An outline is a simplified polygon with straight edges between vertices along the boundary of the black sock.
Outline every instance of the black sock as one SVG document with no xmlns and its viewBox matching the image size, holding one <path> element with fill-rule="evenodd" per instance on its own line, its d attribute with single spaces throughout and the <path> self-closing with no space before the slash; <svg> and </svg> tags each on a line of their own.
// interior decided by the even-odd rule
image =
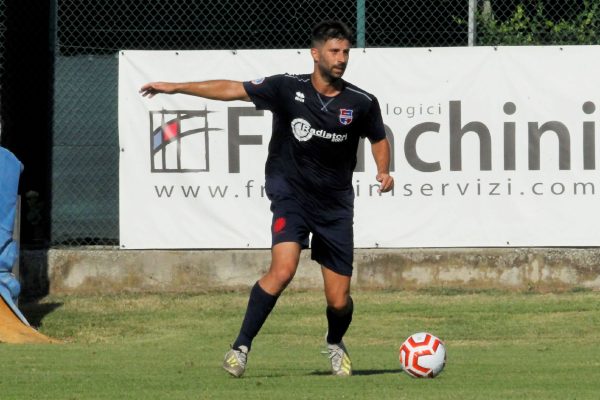
<svg viewBox="0 0 600 400">
<path fill-rule="evenodd" d="M 336 344 L 342 341 L 342 338 L 348 329 L 352 320 L 353 310 L 353 300 L 349 295 L 349 302 L 346 308 L 341 311 L 336 311 L 330 307 L 327 307 L 326 314 L 328 322 L 328 327 L 327 342 L 331 344 Z"/>
<path fill-rule="evenodd" d="M 264 291 L 257 282 L 256 282 L 251 291 L 244 319 L 239 334 L 232 347 L 235 348 L 239 348 L 239 346 L 246 346 L 250 350 L 253 338 L 257 335 L 263 324 L 274 307 L 279 296 L 274 296 Z"/>
</svg>

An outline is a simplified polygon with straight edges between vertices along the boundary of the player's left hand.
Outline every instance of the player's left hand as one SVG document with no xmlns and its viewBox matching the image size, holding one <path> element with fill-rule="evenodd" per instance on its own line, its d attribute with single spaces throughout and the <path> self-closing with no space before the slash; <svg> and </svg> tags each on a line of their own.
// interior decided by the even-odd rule
<svg viewBox="0 0 600 400">
<path fill-rule="evenodd" d="M 380 188 L 378 192 L 387 192 L 393 189 L 394 185 L 394 180 L 392 176 L 387 173 L 379 173 L 376 175 L 376 179 L 380 184 Z"/>
</svg>

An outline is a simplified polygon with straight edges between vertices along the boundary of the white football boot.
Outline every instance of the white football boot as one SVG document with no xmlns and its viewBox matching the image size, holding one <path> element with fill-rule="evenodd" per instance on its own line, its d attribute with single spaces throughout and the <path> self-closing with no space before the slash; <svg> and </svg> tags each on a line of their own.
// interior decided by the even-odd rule
<svg viewBox="0 0 600 400">
<path fill-rule="evenodd" d="M 331 364 L 331 370 L 333 375 L 338 376 L 352 376 L 352 364 L 347 350 L 342 340 L 340 343 L 335 344 L 331 344 L 327 343 L 327 348 L 328 356 L 330 360 Z"/>
<path fill-rule="evenodd" d="M 230 349 L 225 355 L 223 363 L 223 368 L 231 375 L 238 378 L 242 376 L 245 370 L 247 361 L 248 353 L 248 348 L 245 346 L 240 346 L 239 349 Z"/>
</svg>

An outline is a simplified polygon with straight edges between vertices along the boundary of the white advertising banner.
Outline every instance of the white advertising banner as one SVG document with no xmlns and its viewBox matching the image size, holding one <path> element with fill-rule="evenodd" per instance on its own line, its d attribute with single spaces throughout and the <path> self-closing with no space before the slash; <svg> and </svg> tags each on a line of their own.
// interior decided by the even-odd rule
<svg viewBox="0 0 600 400">
<path fill-rule="evenodd" d="M 600 101 L 600 46 L 568 46 L 564 47 L 497 47 L 410 49 L 353 49 L 345 79 L 377 96 L 393 150 L 394 192 L 382 194 L 377 193 L 376 171 L 367 141 L 359 151 L 359 161 L 353 179 L 355 194 L 355 247 L 391 247 L 600 246 L 600 213 L 597 209 L 600 197 L 597 127 Z M 119 73 L 120 202 L 120 239 L 122 248 L 270 248 L 270 210 L 264 191 L 264 168 L 271 131 L 271 113 L 256 110 L 252 103 L 212 101 L 185 95 L 158 95 L 149 100 L 137 92 L 148 81 L 194 81 L 212 79 L 250 80 L 279 73 L 311 73 L 313 64 L 308 50 L 251 50 L 243 51 L 121 51 Z"/>
</svg>

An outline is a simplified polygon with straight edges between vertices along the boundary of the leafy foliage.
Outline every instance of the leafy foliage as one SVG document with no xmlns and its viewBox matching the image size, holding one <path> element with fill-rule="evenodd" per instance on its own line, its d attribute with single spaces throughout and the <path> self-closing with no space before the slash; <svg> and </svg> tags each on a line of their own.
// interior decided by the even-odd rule
<svg viewBox="0 0 600 400">
<path fill-rule="evenodd" d="M 581 11 L 572 17 L 555 21 L 547 15 L 543 0 L 537 0 L 533 11 L 527 8 L 524 3 L 518 4 L 510 17 L 503 20 L 497 18 L 491 10 L 479 11 L 476 17 L 477 25 L 477 45 L 539 45 L 550 44 L 579 45 L 600 44 L 600 0 L 584 0 Z"/>
</svg>

